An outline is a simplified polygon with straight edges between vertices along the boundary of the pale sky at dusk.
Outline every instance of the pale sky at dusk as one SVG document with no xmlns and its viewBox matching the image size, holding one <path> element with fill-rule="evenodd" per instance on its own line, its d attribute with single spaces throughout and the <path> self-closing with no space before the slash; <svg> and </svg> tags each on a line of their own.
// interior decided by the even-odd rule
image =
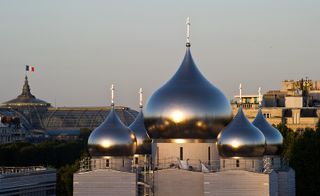
<svg viewBox="0 0 320 196">
<path fill-rule="evenodd" d="M 15 98 L 21 91 L 25 72 L 23 66 L 27 64 L 36 66 L 36 72 L 29 75 L 32 93 L 39 98 L 54 104 L 55 100 L 58 106 L 101 106 L 110 104 L 110 85 L 114 82 L 116 89 L 116 105 L 123 105 L 138 108 L 138 91 L 141 86 L 145 93 L 145 100 L 174 74 L 181 62 L 185 51 L 186 33 L 185 18 L 191 16 L 191 48 L 194 60 L 203 74 L 229 98 L 238 93 L 238 83 L 243 83 L 243 94 L 254 94 L 260 85 L 263 91 L 280 88 L 280 82 L 285 79 L 299 79 L 307 76 L 311 79 L 320 80 L 320 0 L 221 0 L 177 1 L 163 0 L 159 1 L 149 0 L 106 1 L 62 0 L 49 1 L 39 0 L 1 0 L 0 5 L 0 103 Z"/>
</svg>

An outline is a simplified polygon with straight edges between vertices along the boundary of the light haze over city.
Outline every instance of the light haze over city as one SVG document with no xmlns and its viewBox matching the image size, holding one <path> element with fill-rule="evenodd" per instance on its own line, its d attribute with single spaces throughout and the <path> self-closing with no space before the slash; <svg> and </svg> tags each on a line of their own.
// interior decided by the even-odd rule
<svg viewBox="0 0 320 196">
<path fill-rule="evenodd" d="M 244 94 L 254 94 L 261 85 L 263 92 L 272 89 L 279 89 L 281 81 L 287 79 L 299 79 L 306 76 L 319 81 L 320 65 L 320 23 L 320 1 L 312 0 L 303 1 L 297 0 L 278 1 L 274 0 L 256 1 L 243 0 L 223 1 L 149 1 L 145 0 L 131 1 L 84 1 L 80 0 L 66 1 L 26 1 L 9 0 L 0 2 L 0 62 L 1 70 L 0 75 L 1 103 L 16 97 L 21 91 L 24 79 L 26 64 L 35 66 L 37 72 L 28 74 L 32 92 L 36 97 L 58 106 L 103 106 L 110 105 L 110 86 L 114 82 L 116 90 L 115 104 L 137 108 L 139 103 L 138 91 L 141 86 L 144 90 L 145 100 L 171 77 L 179 67 L 185 53 L 186 31 L 185 19 L 189 15 L 191 22 L 191 49 L 193 57 L 198 67 L 208 80 L 220 89 L 231 99 L 238 91 L 238 84 L 242 83 Z"/>
</svg>

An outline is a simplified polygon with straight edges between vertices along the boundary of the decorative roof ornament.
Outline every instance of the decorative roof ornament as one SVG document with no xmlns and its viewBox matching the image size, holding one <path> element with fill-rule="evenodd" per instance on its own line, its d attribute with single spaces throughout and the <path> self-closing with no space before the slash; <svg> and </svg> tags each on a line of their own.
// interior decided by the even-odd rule
<svg viewBox="0 0 320 196">
<path fill-rule="evenodd" d="M 115 92 L 114 84 L 112 84 L 110 89 L 111 91 L 111 106 L 114 107 L 114 90 Z"/>
<path fill-rule="evenodd" d="M 239 100 L 240 98 L 239 102 L 241 106 L 242 104 L 242 85 L 240 82 L 239 87 Z"/>
<path fill-rule="evenodd" d="M 191 46 L 190 39 L 190 28 L 191 22 L 190 24 L 190 19 L 188 16 L 186 20 L 187 31 L 186 36 L 187 38 L 186 47 L 190 47 Z"/>
<path fill-rule="evenodd" d="M 139 90 L 139 108 L 142 109 L 143 107 L 143 91 L 141 87 Z"/>
<path fill-rule="evenodd" d="M 31 92 L 30 87 L 28 83 L 28 78 L 26 74 L 25 78 L 25 82 L 22 90 L 22 94 L 21 95 L 25 97 L 34 98 L 35 98 L 35 96 L 31 94 Z"/>
<path fill-rule="evenodd" d="M 259 87 L 258 90 L 258 94 L 259 108 L 263 107 L 262 106 L 262 100 L 261 91 L 261 87 Z"/>
</svg>

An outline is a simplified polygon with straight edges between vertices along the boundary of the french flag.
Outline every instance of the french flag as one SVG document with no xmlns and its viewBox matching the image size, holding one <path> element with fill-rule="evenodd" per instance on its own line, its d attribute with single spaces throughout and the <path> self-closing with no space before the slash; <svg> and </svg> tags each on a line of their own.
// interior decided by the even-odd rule
<svg viewBox="0 0 320 196">
<path fill-rule="evenodd" d="M 28 72 L 32 71 L 30 72 L 35 72 L 35 67 L 34 66 L 26 65 L 26 71 L 30 71 Z"/>
</svg>

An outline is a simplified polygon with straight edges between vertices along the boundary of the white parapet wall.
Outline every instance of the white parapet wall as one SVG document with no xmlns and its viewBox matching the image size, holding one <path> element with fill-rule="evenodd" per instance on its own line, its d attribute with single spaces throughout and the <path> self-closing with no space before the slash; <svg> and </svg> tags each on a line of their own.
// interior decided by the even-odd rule
<svg viewBox="0 0 320 196">
<path fill-rule="evenodd" d="M 154 194 L 158 196 L 174 196 L 178 195 L 189 196 L 200 195 L 207 196 L 288 196 L 295 195 L 292 183 L 294 180 L 292 173 L 287 171 L 279 172 L 272 171 L 271 173 L 264 173 L 252 172 L 241 170 L 232 170 L 217 172 L 205 173 L 174 169 L 162 169 L 154 172 Z"/>
<path fill-rule="evenodd" d="M 210 172 L 206 173 L 173 168 L 169 169 L 162 169 L 153 171 L 152 181 L 149 182 L 154 192 L 155 196 L 295 196 L 295 178 L 294 171 L 291 169 L 280 171 L 273 170 L 269 173 L 254 172 L 242 170 L 228 170 L 216 172 Z M 74 174 L 74 196 L 95 196 L 99 195 L 122 196 L 135 196 L 138 190 L 136 179 L 136 173 L 122 172 L 109 169 L 100 169 L 92 171 L 79 173 Z"/>
<path fill-rule="evenodd" d="M 270 196 L 276 196 L 277 190 L 277 183 L 268 183 L 271 181 L 277 182 L 277 174 L 272 175 L 267 174 L 251 172 L 239 170 L 231 170 L 229 171 L 217 172 L 204 174 L 204 195 L 207 196 Z"/>
<path fill-rule="evenodd" d="M 74 174 L 73 195 L 76 196 L 96 196 L 100 195 L 109 196 L 136 196 L 136 174 L 128 172 L 122 172 L 109 169 L 101 169 L 87 172 L 77 173 Z"/>
<path fill-rule="evenodd" d="M 176 169 L 165 169 L 163 170 L 159 170 L 154 172 L 154 195 L 159 196 L 199 196 L 203 195 L 203 173 L 199 172 L 194 172 Z"/>
</svg>

